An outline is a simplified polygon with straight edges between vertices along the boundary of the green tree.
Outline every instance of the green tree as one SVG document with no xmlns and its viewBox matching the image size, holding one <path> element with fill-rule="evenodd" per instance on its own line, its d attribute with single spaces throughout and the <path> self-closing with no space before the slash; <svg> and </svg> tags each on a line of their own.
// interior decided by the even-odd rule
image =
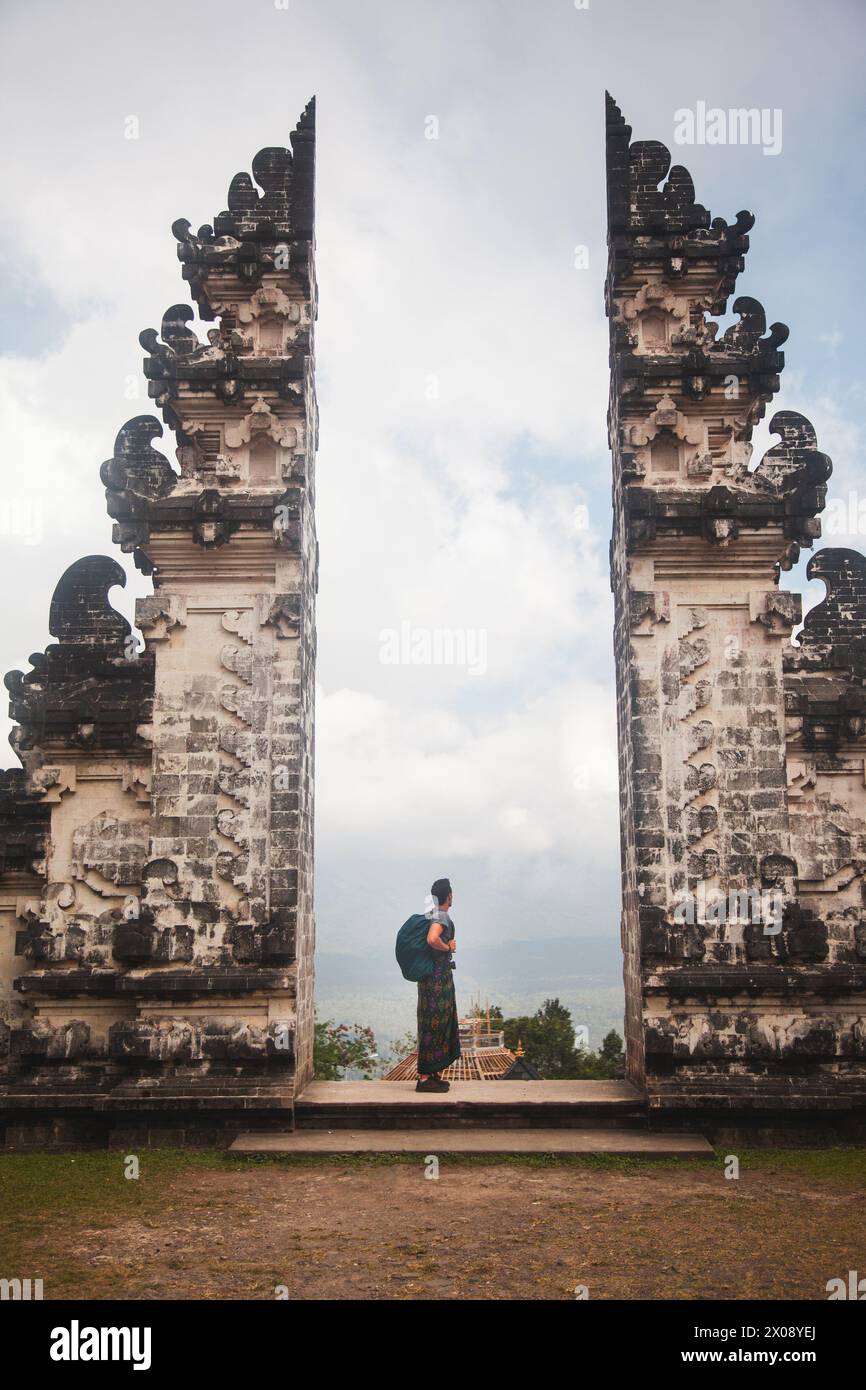
<svg viewBox="0 0 866 1390">
<path fill-rule="evenodd" d="M 575 1044 L 575 1031 L 570 1012 L 558 999 L 549 1000 L 533 1015 L 504 1020 L 505 1044 L 513 1050 L 521 1043 L 528 1060 L 532 1062 L 543 1079 L 609 1079 L 617 1073 L 623 1061 L 622 1040 L 613 1029 L 605 1038 L 598 1053 Z"/>
<path fill-rule="evenodd" d="M 611 1073 L 608 1063 L 598 1054 L 583 1047 L 576 1049 L 573 1075 L 574 1079 L 602 1080 L 609 1079 Z"/>
<path fill-rule="evenodd" d="M 505 1045 L 514 1050 L 520 1042 L 525 1053 L 544 1079 L 571 1079 L 577 1075 L 577 1054 L 575 1046 L 575 1031 L 570 1012 L 558 999 L 548 999 L 534 1015 L 504 1020 Z"/>
<path fill-rule="evenodd" d="M 608 1065 L 612 1074 L 621 1069 L 624 1063 L 624 1047 L 623 1040 L 616 1030 L 611 1030 L 604 1038 L 598 1054 Z"/>
<path fill-rule="evenodd" d="M 314 1046 L 314 1077 L 320 1080 L 342 1080 L 347 1071 L 359 1072 L 362 1079 L 371 1079 L 377 1067 L 378 1055 L 375 1036 L 370 1028 L 355 1024 L 335 1024 L 330 1020 L 315 1020 Z"/>
</svg>

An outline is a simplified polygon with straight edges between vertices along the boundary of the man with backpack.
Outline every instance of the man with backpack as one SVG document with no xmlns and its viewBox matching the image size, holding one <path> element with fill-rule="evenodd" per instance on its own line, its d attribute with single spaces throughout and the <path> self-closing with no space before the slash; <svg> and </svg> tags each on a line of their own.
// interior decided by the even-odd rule
<svg viewBox="0 0 866 1390">
<path fill-rule="evenodd" d="M 450 913 L 453 897 L 449 879 L 439 879 L 431 887 L 432 906 L 425 914 L 413 914 L 401 928 L 397 938 L 396 953 L 403 976 L 418 983 L 418 1050 L 416 1091 L 424 1093 L 445 1093 L 450 1085 L 440 1074 L 460 1056 L 459 1028 L 453 974 L 453 954 L 456 949 L 454 926 Z"/>
</svg>

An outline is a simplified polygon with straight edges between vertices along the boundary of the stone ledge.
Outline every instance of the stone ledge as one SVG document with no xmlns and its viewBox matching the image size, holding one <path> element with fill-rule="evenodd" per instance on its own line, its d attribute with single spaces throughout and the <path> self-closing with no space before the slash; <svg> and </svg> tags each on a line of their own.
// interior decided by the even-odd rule
<svg viewBox="0 0 866 1390">
<path fill-rule="evenodd" d="M 186 970 L 154 970 L 150 972 L 123 973 L 110 971 L 94 972 L 83 970 L 32 972 L 15 980 L 15 987 L 20 993 L 28 995 L 61 995 L 78 994 L 105 997 L 127 996 L 158 997 L 176 997 L 180 995 L 208 996 L 225 994 L 284 991 L 294 992 L 295 982 L 290 970 L 242 970 L 227 968 L 199 969 L 193 968 Z"/>
<path fill-rule="evenodd" d="M 716 994 L 808 992 L 822 994 L 866 991 L 866 966 L 840 965 L 819 970 L 789 966 L 743 967 L 693 967 L 646 971 L 643 986 L 646 993 L 689 994 L 708 992 Z"/>
<path fill-rule="evenodd" d="M 369 1153 L 388 1154 L 506 1156 L 517 1154 L 565 1157 L 576 1155 L 616 1155 L 624 1157 L 652 1158 L 713 1159 L 714 1153 L 709 1141 L 698 1135 L 665 1135 L 623 1130 L 582 1129 L 552 1129 L 498 1130 L 490 1128 L 470 1130 L 346 1130 L 335 1133 L 312 1130 L 297 1131 L 288 1134 L 250 1133 L 239 1136 L 229 1147 L 229 1152 L 236 1155 L 299 1154 L 328 1156 Z"/>
</svg>

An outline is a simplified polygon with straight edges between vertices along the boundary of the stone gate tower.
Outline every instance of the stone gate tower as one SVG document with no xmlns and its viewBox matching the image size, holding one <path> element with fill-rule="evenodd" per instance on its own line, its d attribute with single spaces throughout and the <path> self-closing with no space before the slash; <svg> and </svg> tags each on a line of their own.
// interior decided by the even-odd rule
<svg viewBox="0 0 866 1390">
<path fill-rule="evenodd" d="M 611 552 L 619 726 L 627 1042 L 630 1076 L 646 1090 L 652 1117 L 755 1125 L 802 1124 L 844 1133 L 866 1132 L 866 787 L 866 560 L 854 551 L 823 549 L 811 559 L 807 574 L 826 580 L 827 596 L 808 616 L 796 647 L 790 637 L 801 616 L 799 595 L 779 590 L 778 578 L 818 536 L 831 461 L 817 449 L 813 426 L 798 413 L 776 413 L 769 425 L 780 441 L 751 469 L 751 433 L 778 389 L 787 327 L 767 322 L 756 299 L 736 298 L 737 323 L 722 334 L 708 316 L 724 312 L 744 263 L 753 216 L 742 211 L 731 226 L 696 203 L 691 177 L 658 142 L 630 143 L 630 127 L 607 97 L 608 267 L 606 301 L 610 324 L 610 444 L 613 456 L 614 531 Z"/>
<path fill-rule="evenodd" d="M 160 330 L 141 333 L 149 393 L 176 442 L 176 466 L 157 417 L 140 415 L 123 426 L 102 472 L 116 542 L 154 582 L 154 594 L 137 604 L 143 651 L 106 595 L 125 575 L 115 560 L 95 555 L 73 564 L 57 585 L 49 619 L 56 643 L 32 658 L 32 671 L 8 675 L 16 748 L 25 767 L 2 775 L 0 806 L 2 984 L 0 1113 L 11 1144 L 108 1140 L 213 1138 L 241 1127 L 291 1124 L 293 1097 L 311 1075 L 313 1027 L 313 720 L 317 551 L 314 517 L 314 466 L 317 426 L 313 371 L 314 271 L 314 105 L 311 101 L 291 137 L 291 149 L 265 148 L 229 186 L 228 209 L 194 234 L 185 220 L 173 224 L 184 276 L 202 319 L 216 321 L 203 343 L 189 326 L 194 311 L 182 303 L 167 310 Z"/>
</svg>

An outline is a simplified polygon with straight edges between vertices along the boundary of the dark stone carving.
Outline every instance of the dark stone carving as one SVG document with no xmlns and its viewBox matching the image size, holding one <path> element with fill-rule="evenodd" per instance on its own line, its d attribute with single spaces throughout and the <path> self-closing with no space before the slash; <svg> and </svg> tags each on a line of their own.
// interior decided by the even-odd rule
<svg viewBox="0 0 866 1390">
<path fill-rule="evenodd" d="M 154 416 L 138 416 L 127 422 L 118 433 L 115 443 L 113 457 L 102 465 L 100 476 L 106 488 L 107 508 L 110 516 L 125 519 L 146 516 L 149 504 L 170 494 L 176 484 L 177 476 L 166 458 L 152 447 L 152 440 L 163 435 L 163 427 Z"/>
<path fill-rule="evenodd" d="M 701 929 L 698 924 L 679 924 L 668 921 L 662 908 L 651 906 L 641 906 L 640 911 L 641 947 L 643 956 L 648 959 L 675 961 L 700 960 L 706 953 Z"/>
<path fill-rule="evenodd" d="M 809 579 L 822 578 L 828 588 L 825 598 L 807 613 L 799 639 L 799 647 L 785 651 L 786 713 L 798 724 L 803 748 L 833 756 L 841 744 L 862 738 L 866 732 L 866 557 L 856 551 L 840 548 L 825 548 L 810 558 L 806 572 Z"/>
<path fill-rule="evenodd" d="M 859 552 L 840 548 L 824 548 L 809 559 L 806 572 L 808 579 L 823 579 L 827 588 L 825 598 L 807 613 L 799 640 L 803 661 L 795 664 L 820 664 L 823 669 L 846 670 L 853 676 L 866 676 L 866 557 Z"/>
<path fill-rule="evenodd" d="M 28 786 L 26 774 L 21 767 L 0 771 L 0 874 L 25 873 L 37 873 L 37 862 L 44 856 L 50 823 L 50 807 L 42 801 L 41 794 Z"/>
<path fill-rule="evenodd" d="M 115 960 L 132 964 L 149 960 L 153 954 L 156 933 L 152 923 L 143 917 L 133 920 L 119 922 L 115 927 L 113 933 L 112 953 Z"/>
<path fill-rule="evenodd" d="M 115 585 L 125 586 L 127 576 L 117 562 L 105 556 L 89 556 L 70 565 L 54 590 L 48 627 L 58 643 L 31 657 L 31 672 L 10 671 L 4 680 L 11 695 L 10 714 L 20 727 L 13 734 L 13 746 L 24 753 L 38 744 L 40 748 L 67 743 L 103 748 L 130 748 L 141 744 L 138 727 L 151 721 L 153 687 L 153 658 L 139 650 L 128 623 L 108 602 L 108 590 Z"/>
<path fill-rule="evenodd" d="M 181 218 L 172 225 L 184 274 L 204 319 L 215 317 L 209 297 L 209 279 L 214 271 L 220 273 L 230 268 L 252 285 L 259 283 L 263 274 L 277 266 L 291 271 L 308 293 L 315 294 L 313 263 L 315 99 L 310 100 L 291 136 L 291 149 L 273 147 L 260 150 L 252 162 L 252 178 L 245 172 L 237 174 L 230 184 L 227 209 L 216 216 L 213 226 L 204 225 L 193 235 L 189 222 Z"/>
<path fill-rule="evenodd" d="M 272 1027 L 267 1030 L 254 1027 L 244 1021 L 205 1017 L 194 1024 L 183 1018 L 125 1021 L 112 1025 L 109 1035 L 109 1048 L 112 1058 L 142 1062 L 169 1062 L 173 1064 L 219 1062 L 263 1062 L 267 1059 L 289 1065 L 294 1059 L 294 1035 L 291 1029 Z"/>
<path fill-rule="evenodd" d="M 264 964 L 291 963 L 295 955 L 295 915 L 292 910 L 281 908 L 274 912 L 270 920 L 264 924 L 240 923 L 231 927 L 230 933 L 234 959 L 242 963 L 260 963 Z"/>
<path fill-rule="evenodd" d="M 655 141 L 630 143 L 631 131 L 614 100 L 606 95 L 608 217 L 611 277 L 619 280 L 644 261 L 655 265 L 661 260 L 670 279 L 686 278 L 692 261 L 715 260 L 720 270 L 719 297 L 710 307 L 712 312 L 721 312 L 743 266 L 754 216 L 746 211 L 738 213 L 733 227 L 721 218 L 713 218 L 705 208 L 696 203 L 693 182 L 686 168 L 671 165 L 671 154 L 663 144 Z"/>
</svg>

